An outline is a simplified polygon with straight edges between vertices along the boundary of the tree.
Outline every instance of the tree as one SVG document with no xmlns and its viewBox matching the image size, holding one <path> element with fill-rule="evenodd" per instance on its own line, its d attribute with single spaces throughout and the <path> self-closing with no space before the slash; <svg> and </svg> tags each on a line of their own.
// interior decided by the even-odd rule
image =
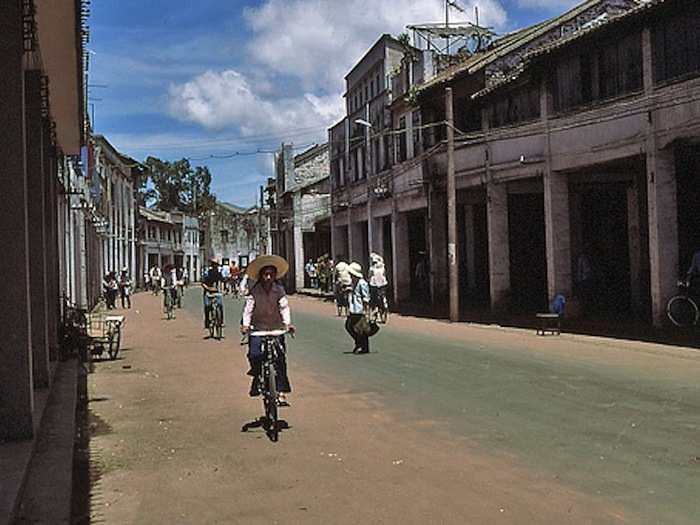
<svg viewBox="0 0 700 525">
<path fill-rule="evenodd" d="M 216 201 L 215 195 L 210 192 L 211 174 L 208 168 L 199 166 L 192 168 L 187 158 L 175 161 L 164 161 L 155 157 L 149 157 L 145 160 L 151 185 L 144 193 L 144 201 L 166 211 L 177 209 L 196 215 L 212 209 Z"/>
</svg>

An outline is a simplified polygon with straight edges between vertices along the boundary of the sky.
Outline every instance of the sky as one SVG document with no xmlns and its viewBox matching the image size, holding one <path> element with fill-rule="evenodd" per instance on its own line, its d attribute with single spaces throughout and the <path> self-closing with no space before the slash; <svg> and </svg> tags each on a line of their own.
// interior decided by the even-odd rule
<svg viewBox="0 0 700 525">
<path fill-rule="evenodd" d="M 140 161 L 151 155 L 168 161 L 189 157 L 193 166 L 208 166 L 213 176 L 212 189 L 220 200 L 243 206 L 253 206 L 267 178 L 273 176 L 273 152 L 284 142 L 293 144 L 298 152 L 327 139 L 327 128 L 343 117 L 344 76 L 383 33 L 399 35 L 408 24 L 444 21 L 444 0 L 196 0 L 94 0 L 91 5 L 89 55 L 88 102 L 95 132 L 104 135 L 118 150 Z M 471 19 L 475 4 L 479 6 L 480 22 L 502 34 L 557 15 L 579 2 L 575 0 L 457 0 L 469 16 L 451 9 L 451 20 Z"/>
</svg>

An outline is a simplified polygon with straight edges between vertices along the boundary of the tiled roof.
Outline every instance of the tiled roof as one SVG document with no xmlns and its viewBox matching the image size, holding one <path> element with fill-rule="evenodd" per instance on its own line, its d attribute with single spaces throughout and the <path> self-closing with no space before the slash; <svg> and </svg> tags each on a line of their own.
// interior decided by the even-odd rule
<svg viewBox="0 0 700 525">
<path fill-rule="evenodd" d="M 575 18 L 585 11 L 599 4 L 603 0 L 588 0 L 561 15 L 506 35 L 494 41 L 488 49 L 473 55 L 462 62 L 446 69 L 422 85 L 418 87 L 419 91 L 425 91 L 435 86 L 443 84 L 463 75 L 475 73 L 500 58 L 523 46 L 554 28 Z"/>
<path fill-rule="evenodd" d="M 582 28 L 573 32 L 567 36 L 550 43 L 537 48 L 525 54 L 523 58 L 523 63 L 518 66 L 513 72 L 506 77 L 478 92 L 472 95 L 472 99 L 480 98 L 500 89 L 505 86 L 511 84 L 522 77 L 529 64 L 536 58 L 547 55 L 605 27 L 627 20 L 642 13 L 646 12 L 651 8 L 665 3 L 668 0 L 638 0 L 640 4 L 616 16 L 609 16 L 601 17 Z"/>
</svg>

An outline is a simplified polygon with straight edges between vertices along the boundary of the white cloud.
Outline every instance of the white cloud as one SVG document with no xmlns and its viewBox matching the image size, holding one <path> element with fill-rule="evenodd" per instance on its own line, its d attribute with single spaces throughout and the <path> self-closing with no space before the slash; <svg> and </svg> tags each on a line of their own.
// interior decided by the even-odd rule
<svg viewBox="0 0 700 525">
<path fill-rule="evenodd" d="M 255 60 L 277 72 L 300 78 L 308 89 L 341 90 L 344 76 L 371 45 L 384 33 L 399 34 L 410 24 L 444 21 L 444 0 L 265 0 L 261 7 L 246 9 L 246 19 L 254 35 L 248 49 Z M 475 4 L 479 6 L 480 24 L 502 28 L 506 21 L 506 13 L 498 0 L 461 0 L 460 4 L 464 7 L 466 14 L 452 11 L 452 20 L 471 19 Z"/>
<path fill-rule="evenodd" d="M 169 92 L 169 107 L 171 115 L 182 120 L 194 122 L 210 129 L 237 128 L 244 137 L 265 134 L 288 134 L 294 131 L 317 129 L 321 135 L 323 129 L 339 119 L 343 113 L 343 102 L 340 95 L 320 96 L 308 93 L 298 97 L 279 99 L 264 99 L 245 76 L 233 69 L 220 72 L 209 71 L 185 83 L 171 86 Z"/>
</svg>

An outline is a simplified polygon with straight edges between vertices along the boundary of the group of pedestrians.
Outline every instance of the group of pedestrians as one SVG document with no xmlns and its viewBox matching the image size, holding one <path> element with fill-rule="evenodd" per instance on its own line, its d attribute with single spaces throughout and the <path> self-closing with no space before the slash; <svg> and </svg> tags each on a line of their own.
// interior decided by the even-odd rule
<svg viewBox="0 0 700 525">
<path fill-rule="evenodd" d="M 131 308 L 132 281 L 127 268 L 123 268 L 118 277 L 116 272 L 112 271 L 106 274 L 102 283 L 103 294 L 107 309 L 115 309 L 117 297 L 121 297 L 121 308 Z"/>
<path fill-rule="evenodd" d="M 306 275 L 308 287 L 314 289 L 318 289 L 324 292 L 331 292 L 333 285 L 334 263 L 332 259 L 327 253 L 315 260 L 310 257 L 304 266 L 304 271 Z"/>
<path fill-rule="evenodd" d="M 384 300 L 388 284 L 383 257 L 376 253 L 370 253 L 370 265 L 368 273 L 369 281 L 365 279 L 361 264 L 357 262 L 348 263 L 341 261 L 335 267 L 335 295 L 339 314 L 346 313 L 345 329 L 354 341 L 353 353 L 360 354 L 365 354 L 370 352 L 369 338 L 377 333 L 379 328 L 371 314 L 371 309 Z"/>
</svg>

